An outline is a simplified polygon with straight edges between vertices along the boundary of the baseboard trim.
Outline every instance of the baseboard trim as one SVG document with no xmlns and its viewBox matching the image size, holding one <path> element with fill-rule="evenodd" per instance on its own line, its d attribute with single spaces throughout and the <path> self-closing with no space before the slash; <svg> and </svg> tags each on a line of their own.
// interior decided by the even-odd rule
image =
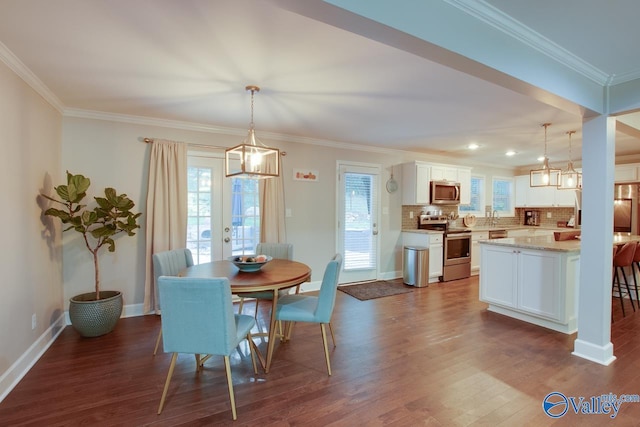
<svg viewBox="0 0 640 427">
<path fill-rule="evenodd" d="M 54 322 L 6 372 L 0 378 L 0 403 L 12 391 L 19 382 L 29 371 L 53 343 L 65 327 L 71 325 L 69 317 L 68 311 L 64 311 Z M 144 313 L 144 304 L 131 304 L 123 306 L 122 318 L 135 317 L 153 313 Z M 321 281 L 314 282 L 306 282 L 301 285 L 301 292 L 311 292 L 320 290 Z"/>
<path fill-rule="evenodd" d="M 594 344 L 577 338 L 574 342 L 574 350 L 572 355 L 607 366 L 617 359 L 613 354 L 613 344 L 610 342 L 603 346 Z"/>
<path fill-rule="evenodd" d="M 6 397 L 42 356 L 60 334 L 66 325 L 65 322 L 65 315 L 61 314 L 47 329 L 29 348 L 26 352 L 22 354 L 18 360 L 0 377 L 0 403 Z"/>
</svg>

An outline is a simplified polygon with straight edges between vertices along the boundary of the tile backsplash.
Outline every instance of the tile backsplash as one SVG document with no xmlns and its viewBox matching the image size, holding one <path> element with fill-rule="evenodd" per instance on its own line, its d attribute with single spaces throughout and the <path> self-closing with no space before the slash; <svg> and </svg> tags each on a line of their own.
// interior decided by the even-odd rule
<svg viewBox="0 0 640 427">
<path fill-rule="evenodd" d="M 402 229 L 418 229 L 418 217 L 424 210 L 429 211 L 442 210 L 442 215 L 448 215 L 451 213 L 458 214 L 458 210 L 457 206 L 440 206 L 436 207 L 432 206 L 416 205 L 402 205 Z M 541 227 L 558 227 L 558 223 L 568 221 L 574 214 L 574 208 L 566 207 L 545 207 L 541 208 L 534 208 L 541 211 Z M 524 212 L 525 208 L 515 208 L 516 215 L 511 217 L 506 217 L 500 216 L 498 222 L 498 226 L 515 226 L 524 224 Z M 490 218 L 477 216 L 476 221 L 476 226 L 485 226 L 490 224 Z M 462 217 L 466 214 L 462 213 L 458 219 L 454 221 L 453 225 L 459 227 L 463 227 Z M 491 207 L 487 206 L 485 211 L 491 212 Z M 410 217 L 413 212 L 413 218 Z"/>
</svg>

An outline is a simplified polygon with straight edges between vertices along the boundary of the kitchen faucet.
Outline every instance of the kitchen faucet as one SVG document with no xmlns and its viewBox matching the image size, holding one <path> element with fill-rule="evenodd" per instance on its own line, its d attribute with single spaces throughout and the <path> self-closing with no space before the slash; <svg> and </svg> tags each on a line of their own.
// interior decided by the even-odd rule
<svg viewBox="0 0 640 427">
<path fill-rule="evenodd" d="M 493 210 L 493 211 L 491 214 L 491 226 L 496 226 L 498 222 L 499 218 L 499 214 L 498 214 L 497 210 Z"/>
</svg>

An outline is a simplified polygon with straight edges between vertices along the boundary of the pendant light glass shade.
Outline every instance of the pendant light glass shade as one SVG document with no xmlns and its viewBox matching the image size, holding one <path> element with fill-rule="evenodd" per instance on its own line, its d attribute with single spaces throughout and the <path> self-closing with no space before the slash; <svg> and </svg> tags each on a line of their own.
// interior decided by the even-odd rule
<svg viewBox="0 0 640 427">
<path fill-rule="evenodd" d="M 254 101 L 254 93 L 261 89 L 256 86 L 247 86 L 246 90 L 251 92 L 251 119 L 250 126 L 247 137 L 242 144 L 225 150 L 225 167 L 226 177 L 230 177 L 254 179 L 259 179 L 270 178 L 279 176 L 279 163 L 280 151 L 274 148 L 270 148 L 261 143 L 255 136 L 253 117 Z"/>
<path fill-rule="evenodd" d="M 555 169 L 550 167 L 547 155 L 547 128 L 552 124 L 548 123 L 542 125 L 545 129 L 545 144 L 543 165 L 541 169 L 535 169 L 530 171 L 530 187 L 547 187 L 552 186 L 557 187 L 560 180 L 560 169 Z"/>
<path fill-rule="evenodd" d="M 560 178 L 557 188 L 560 189 L 570 189 L 574 190 L 582 188 L 582 174 L 574 169 L 571 154 L 571 135 L 577 131 L 568 131 L 567 133 L 569 136 L 569 158 L 568 165 L 566 170 L 561 171 Z"/>
</svg>

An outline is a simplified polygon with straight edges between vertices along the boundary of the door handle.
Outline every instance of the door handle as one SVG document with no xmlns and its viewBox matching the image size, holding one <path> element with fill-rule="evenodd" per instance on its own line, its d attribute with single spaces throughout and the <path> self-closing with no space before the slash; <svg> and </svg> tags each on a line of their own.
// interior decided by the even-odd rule
<svg viewBox="0 0 640 427">
<path fill-rule="evenodd" d="M 230 228 L 229 227 L 225 227 L 224 230 L 225 232 L 229 232 L 230 230 Z"/>
<path fill-rule="evenodd" d="M 229 237 L 225 237 L 224 240 L 225 243 L 229 243 L 230 242 L 230 238 Z"/>
</svg>

